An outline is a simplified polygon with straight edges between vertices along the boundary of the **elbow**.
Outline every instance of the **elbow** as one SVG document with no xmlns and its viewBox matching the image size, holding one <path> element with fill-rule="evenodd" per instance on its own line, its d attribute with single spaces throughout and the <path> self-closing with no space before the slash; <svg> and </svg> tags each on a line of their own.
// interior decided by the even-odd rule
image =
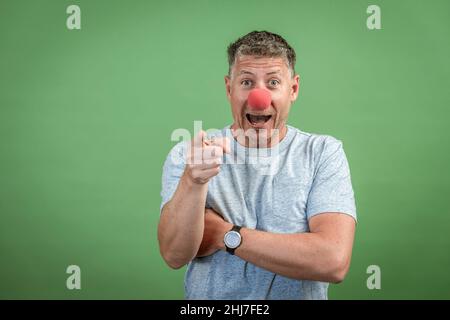
<svg viewBox="0 0 450 320">
<path fill-rule="evenodd" d="M 176 270 L 181 268 L 187 264 L 193 259 L 194 259 L 196 254 L 193 252 L 188 252 L 179 248 L 174 248 L 173 246 L 169 246 L 160 244 L 160 254 L 167 265 L 172 269 Z"/>
<path fill-rule="evenodd" d="M 330 263 L 331 268 L 328 272 L 328 282 L 335 284 L 338 284 L 343 282 L 344 281 L 349 269 L 350 263 L 350 258 L 343 254 L 335 254 L 333 258 L 332 259 L 332 263 Z"/>
<path fill-rule="evenodd" d="M 172 269 L 176 270 L 181 268 L 188 263 L 174 256 L 169 254 L 161 252 L 161 255 L 166 264 Z"/>
<path fill-rule="evenodd" d="M 344 281 L 345 277 L 347 272 L 339 270 L 340 271 L 334 271 L 334 272 L 330 274 L 330 277 L 329 282 L 334 284 L 338 284 Z"/>
<path fill-rule="evenodd" d="M 158 229 L 158 233 L 159 251 L 161 256 L 166 264 L 172 269 L 176 270 L 181 268 L 185 265 L 191 260 L 186 260 L 186 255 L 180 254 L 179 250 L 178 250 L 172 246 L 170 239 L 168 240 L 163 237 L 163 233 L 159 227 Z"/>
<path fill-rule="evenodd" d="M 171 269 L 176 270 L 177 270 L 183 267 L 185 264 L 174 262 L 176 261 L 167 261 L 166 259 L 166 263 Z"/>
</svg>

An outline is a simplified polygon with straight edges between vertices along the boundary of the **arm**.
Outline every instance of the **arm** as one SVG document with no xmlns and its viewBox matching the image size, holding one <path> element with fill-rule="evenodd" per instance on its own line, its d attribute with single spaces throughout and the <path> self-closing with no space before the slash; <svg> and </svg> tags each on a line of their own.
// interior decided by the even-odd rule
<svg viewBox="0 0 450 320">
<path fill-rule="evenodd" d="M 349 167 L 341 142 L 333 138 L 326 138 L 320 141 L 320 145 L 323 149 L 318 160 L 316 172 L 312 186 L 308 196 L 307 208 L 305 213 L 308 218 L 310 232 L 306 233 L 284 234 L 278 234 L 245 228 L 241 229 L 242 243 L 240 247 L 235 250 L 235 254 L 241 258 L 258 266 L 287 277 L 337 283 L 343 280 L 349 268 L 355 230 L 355 220 L 351 215 L 355 215 L 354 197 L 351 183 Z M 205 217 L 205 227 L 203 240 L 198 255 L 210 254 L 220 249 L 224 251 L 223 237 L 225 232 L 231 229 L 231 224 L 225 221 L 212 210 L 207 210 Z"/>
<path fill-rule="evenodd" d="M 336 283 L 343 281 L 350 264 L 355 227 L 355 220 L 346 214 L 326 212 L 312 217 L 309 222 L 310 228 L 310 233 L 286 234 L 278 234 L 245 228 L 241 228 L 242 242 L 240 247 L 235 250 L 235 254 L 241 258 L 258 266 L 278 274 L 291 278 L 312 280 Z M 223 239 L 224 233 L 231 229 L 231 224 L 225 221 L 212 210 L 208 209 L 205 218 L 205 234 L 198 256 L 208 254 L 220 250 L 225 250 Z"/>
<path fill-rule="evenodd" d="M 180 268 L 194 257 L 200 245 L 203 234 L 204 222 L 204 208 L 206 200 L 207 188 L 207 184 L 197 184 L 193 182 L 185 171 L 179 182 L 178 186 L 172 199 L 164 205 L 158 227 L 158 238 L 162 257 L 170 267 L 176 269 Z"/>
<path fill-rule="evenodd" d="M 204 213 L 209 179 L 218 174 L 220 170 L 220 166 L 223 150 L 228 151 L 227 140 L 217 140 L 215 145 L 210 145 L 204 140 L 206 133 L 202 130 L 197 137 L 192 141 L 192 147 L 188 152 L 187 163 L 183 173 L 179 179 L 177 187 L 172 197 L 162 208 L 160 220 L 158 227 L 158 237 L 161 255 L 168 265 L 174 269 L 178 269 L 194 258 L 198 250 L 202 240 L 204 225 Z M 196 158 L 200 155 L 200 159 Z"/>
</svg>

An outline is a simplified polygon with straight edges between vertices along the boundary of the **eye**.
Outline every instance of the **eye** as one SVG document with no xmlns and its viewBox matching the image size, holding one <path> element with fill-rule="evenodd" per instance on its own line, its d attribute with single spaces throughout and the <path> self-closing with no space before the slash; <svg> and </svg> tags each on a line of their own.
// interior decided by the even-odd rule
<svg viewBox="0 0 450 320">
<path fill-rule="evenodd" d="M 244 85 L 242 86 L 247 87 L 251 85 L 252 81 L 248 79 L 243 80 L 241 81 L 241 85 Z"/>
<path fill-rule="evenodd" d="M 279 85 L 280 83 L 278 80 L 274 79 L 273 79 L 269 81 L 269 85 L 273 87 L 275 87 Z"/>
</svg>

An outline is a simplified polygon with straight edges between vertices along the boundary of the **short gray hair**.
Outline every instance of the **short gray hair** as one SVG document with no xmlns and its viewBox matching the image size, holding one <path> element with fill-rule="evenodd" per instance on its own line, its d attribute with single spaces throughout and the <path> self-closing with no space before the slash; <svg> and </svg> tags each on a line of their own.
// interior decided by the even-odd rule
<svg viewBox="0 0 450 320">
<path fill-rule="evenodd" d="M 266 31 L 252 31 L 229 45 L 227 49 L 229 68 L 228 75 L 231 76 L 231 70 L 235 62 L 237 56 L 248 55 L 263 57 L 281 57 L 285 59 L 293 77 L 294 77 L 295 73 L 296 54 L 294 50 L 287 42 L 284 38 L 277 34 Z"/>
</svg>

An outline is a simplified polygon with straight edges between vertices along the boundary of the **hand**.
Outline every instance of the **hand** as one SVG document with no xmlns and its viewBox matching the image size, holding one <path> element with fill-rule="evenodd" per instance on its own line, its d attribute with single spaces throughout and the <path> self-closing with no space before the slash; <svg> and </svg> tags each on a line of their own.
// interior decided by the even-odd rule
<svg viewBox="0 0 450 320">
<path fill-rule="evenodd" d="M 205 209 L 205 213 L 204 228 L 203 238 L 199 249 L 197 253 L 197 257 L 201 257 L 210 255 L 221 249 L 225 248 L 223 240 L 225 233 L 232 229 L 233 224 L 225 221 L 218 213 L 211 209 Z"/>
<path fill-rule="evenodd" d="M 206 184 L 209 180 L 220 172 L 220 166 L 222 162 L 223 153 L 230 153 L 229 139 L 226 137 L 220 138 L 216 138 L 213 140 L 206 139 L 206 131 L 200 131 L 198 135 L 193 139 L 187 154 L 185 173 L 189 180 L 197 184 Z"/>
</svg>

